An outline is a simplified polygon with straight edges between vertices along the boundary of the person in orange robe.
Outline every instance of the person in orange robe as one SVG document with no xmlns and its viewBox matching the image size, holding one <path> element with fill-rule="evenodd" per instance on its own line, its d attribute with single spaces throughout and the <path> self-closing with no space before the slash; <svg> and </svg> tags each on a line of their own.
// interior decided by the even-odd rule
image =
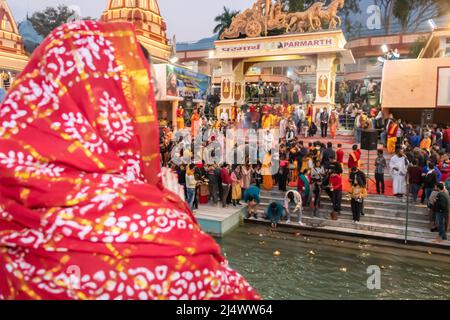
<svg viewBox="0 0 450 320">
<path fill-rule="evenodd" d="M 330 134 L 332 139 L 334 139 L 335 138 L 337 133 L 337 129 L 339 125 L 339 115 L 335 108 L 333 109 L 330 114 L 329 124 L 330 126 Z"/>
<path fill-rule="evenodd" d="M 387 136 L 387 149 L 388 153 L 393 154 L 396 152 L 397 136 L 398 129 L 398 125 L 396 121 L 392 120 L 389 125 L 388 127 Z"/>
<path fill-rule="evenodd" d="M 425 134 L 425 135 L 420 144 L 420 149 L 430 151 L 432 143 L 432 141 L 429 135 L 430 134 Z"/>
<path fill-rule="evenodd" d="M 149 53 L 139 45 L 133 24 L 127 22 L 109 23 L 94 21 L 81 21 L 57 27 L 38 47 L 1 106 L 0 125 L 0 300 L 236 300 L 259 299 L 258 295 L 243 278 L 229 267 L 214 239 L 204 233 L 184 200 L 184 191 L 174 173 L 161 167 L 158 123 Z"/>
<path fill-rule="evenodd" d="M 197 109 L 195 109 L 191 117 L 191 133 L 193 138 L 195 138 L 197 135 L 199 131 L 200 121 L 200 117 Z"/>
<path fill-rule="evenodd" d="M 310 126 L 313 121 L 314 111 L 313 105 L 310 103 L 308 103 L 307 108 L 306 118 L 307 118 L 309 125 Z"/>
<path fill-rule="evenodd" d="M 176 121 L 177 125 L 177 129 L 179 130 L 183 130 L 184 128 L 184 111 L 183 107 L 179 106 L 176 113 L 177 117 Z"/>
<path fill-rule="evenodd" d="M 348 163 L 348 167 L 350 170 L 355 167 L 358 168 L 360 168 L 361 151 L 358 147 L 357 145 L 354 145 L 352 149 L 353 149 L 349 156 Z"/>
<path fill-rule="evenodd" d="M 232 121 L 236 121 L 237 120 L 238 108 L 236 103 L 234 103 L 231 109 L 231 119 Z"/>
<path fill-rule="evenodd" d="M 265 190 L 270 191 L 273 187 L 273 176 L 271 171 L 272 161 L 272 156 L 271 152 L 269 152 L 265 154 L 262 165 L 262 170 L 263 186 Z"/>
</svg>

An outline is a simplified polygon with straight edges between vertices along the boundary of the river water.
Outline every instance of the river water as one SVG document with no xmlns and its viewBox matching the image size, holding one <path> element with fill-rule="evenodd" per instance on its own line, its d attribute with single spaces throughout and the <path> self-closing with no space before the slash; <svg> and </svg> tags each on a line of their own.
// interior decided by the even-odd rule
<svg viewBox="0 0 450 320">
<path fill-rule="evenodd" d="M 416 254 L 412 257 L 397 249 L 379 249 L 366 240 L 356 243 L 333 240 L 322 240 L 311 238 L 298 234 L 278 232 L 273 233 L 265 226 L 245 225 L 218 241 L 231 266 L 245 277 L 265 299 L 315 299 L 319 300 L 328 299 L 450 299 L 450 263 L 448 259 L 432 256 L 432 252 Z M 381 271 L 381 289 L 369 290 L 367 284 L 368 277 L 367 268 L 373 265 L 378 266 Z"/>
</svg>

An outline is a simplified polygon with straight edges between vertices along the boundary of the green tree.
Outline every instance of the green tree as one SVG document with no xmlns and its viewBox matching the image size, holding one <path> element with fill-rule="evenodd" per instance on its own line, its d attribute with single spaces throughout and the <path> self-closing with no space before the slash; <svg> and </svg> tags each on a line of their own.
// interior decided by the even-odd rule
<svg viewBox="0 0 450 320">
<path fill-rule="evenodd" d="M 301 12 L 305 10 L 316 1 L 314 0 L 288 0 L 286 1 L 287 9 L 290 12 Z"/>
<path fill-rule="evenodd" d="M 441 16 L 450 10 L 450 5 L 448 0 L 374 0 L 374 4 L 379 6 L 381 10 L 381 20 L 385 33 L 388 34 L 392 31 L 392 27 L 396 21 L 399 23 L 402 30 L 412 32 L 416 31 L 425 21 Z"/>
<path fill-rule="evenodd" d="M 427 42 L 427 38 L 423 36 L 421 36 L 411 45 L 410 50 L 409 57 L 415 59 L 418 57 L 422 50 L 425 46 Z"/>
<path fill-rule="evenodd" d="M 44 37 L 48 36 L 52 31 L 61 25 L 70 21 L 76 16 L 76 12 L 72 10 L 66 5 L 60 5 L 57 7 L 47 7 L 42 11 L 34 12 L 32 16 L 29 19 L 37 32 Z M 87 17 L 82 20 L 93 20 L 89 17 Z"/>
<path fill-rule="evenodd" d="M 224 6 L 223 8 L 223 12 L 219 15 L 215 17 L 214 21 L 218 23 L 213 30 L 214 34 L 218 34 L 221 35 L 226 29 L 230 27 L 231 24 L 234 17 L 238 14 L 239 14 L 239 11 L 233 11 L 228 8 Z"/>
</svg>

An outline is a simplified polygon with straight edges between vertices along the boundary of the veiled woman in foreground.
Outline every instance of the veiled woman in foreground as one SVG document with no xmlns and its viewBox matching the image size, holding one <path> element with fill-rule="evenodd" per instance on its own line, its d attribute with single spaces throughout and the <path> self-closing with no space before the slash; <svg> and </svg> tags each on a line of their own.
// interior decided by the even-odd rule
<svg viewBox="0 0 450 320">
<path fill-rule="evenodd" d="M 186 205 L 178 196 L 163 187 L 159 153 L 157 115 L 149 65 L 140 49 L 132 26 L 128 23 L 110 24 L 95 22 L 80 22 L 59 27 L 42 43 L 0 107 L 0 299 L 255 299 L 260 298 L 244 279 L 229 268 L 214 240 L 202 231 Z"/>
</svg>

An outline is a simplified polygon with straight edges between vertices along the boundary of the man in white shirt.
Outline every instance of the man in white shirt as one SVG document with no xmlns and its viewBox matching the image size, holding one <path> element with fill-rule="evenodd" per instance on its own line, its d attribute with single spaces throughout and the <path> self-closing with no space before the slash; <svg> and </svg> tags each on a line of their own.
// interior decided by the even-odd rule
<svg viewBox="0 0 450 320">
<path fill-rule="evenodd" d="M 220 119 L 221 121 L 228 122 L 229 118 L 228 111 L 227 113 L 226 109 L 222 109 L 222 114 L 221 112 Z"/>
</svg>

